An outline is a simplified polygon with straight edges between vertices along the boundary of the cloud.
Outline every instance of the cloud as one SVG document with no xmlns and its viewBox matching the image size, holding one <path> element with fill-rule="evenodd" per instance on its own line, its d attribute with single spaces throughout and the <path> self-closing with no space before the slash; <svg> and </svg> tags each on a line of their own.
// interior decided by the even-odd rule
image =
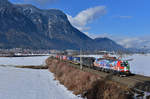
<svg viewBox="0 0 150 99">
<path fill-rule="evenodd" d="M 119 44 L 124 46 L 126 48 L 141 47 L 139 45 L 140 42 L 141 44 L 141 40 L 140 39 L 135 37 L 135 38 L 130 39 L 132 38 L 125 38 L 118 40 L 118 42 Z M 136 46 L 135 47 L 135 45 L 136 45 Z"/>
<path fill-rule="evenodd" d="M 91 33 L 87 33 L 88 36 L 94 39 L 97 38 L 105 38 L 103 37 L 112 38 L 113 36 L 111 34 L 107 33 L 95 34 Z"/>
<path fill-rule="evenodd" d="M 101 37 L 101 38 L 105 37 L 109 38 L 113 40 L 119 44 L 126 48 L 139 48 L 144 49 L 142 48 L 149 49 L 150 49 L 150 35 L 140 36 L 142 37 L 135 36 L 137 37 L 131 37 L 123 35 L 122 36 L 120 35 L 113 35 L 108 33 L 94 34 L 88 33 L 88 37 L 89 36 L 93 38 Z"/>
<path fill-rule="evenodd" d="M 150 49 L 150 40 L 145 38 L 147 37 L 146 36 L 144 37 L 127 37 L 123 36 L 125 37 L 119 37 L 113 38 L 117 43 L 125 47 L 126 48 L 136 48 L 141 49 L 146 48 Z M 150 39 L 150 36 L 149 37 Z"/>
<path fill-rule="evenodd" d="M 89 8 L 87 9 L 82 11 L 79 13 L 74 17 L 73 17 L 69 15 L 67 15 L 68 18 L 72 25 L 76 27 L 78 29 L 82 31 L 86 31 L 90 29 L 91 28 L 87 26 L 88 24 L 102 16 L 106 14 L 106 7 L 104 6 L 95 6 L 97 7 Z"/>
<path fill-rule="evenodd" d="M 127 48 L 149 48 L 150 50 L 150 40 L 149 39 L 145 39 L 145 37 L 127 37 L 129 38 L 125 38 L 118 40 L 120 39 L 117 40 L 120 45 L 122 45 Z M 149 38 L 150 38 L 150 37 L 149 36 Z"/>
</svg>

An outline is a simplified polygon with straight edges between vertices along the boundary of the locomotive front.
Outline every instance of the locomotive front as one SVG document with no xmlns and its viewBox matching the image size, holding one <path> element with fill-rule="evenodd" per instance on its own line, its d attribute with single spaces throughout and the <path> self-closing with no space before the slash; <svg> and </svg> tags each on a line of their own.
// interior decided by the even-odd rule
<svg viewBox="0 0 150 99">
<path fill-rule="evenodd" d="M 128 62 L 129 61 L 121 61 L 120 64 L 120 72 L 126 75 L 129 75 L 130 73 L 130 66 Z"/>
</svg>

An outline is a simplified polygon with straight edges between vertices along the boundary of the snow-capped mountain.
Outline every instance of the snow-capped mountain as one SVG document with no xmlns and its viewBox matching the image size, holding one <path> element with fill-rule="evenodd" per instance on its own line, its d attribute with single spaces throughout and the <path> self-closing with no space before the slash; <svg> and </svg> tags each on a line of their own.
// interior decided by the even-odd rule
<svg viewBox="0 0 150 99">
<path fill-rule="evenodd" d="M 119 49 L 123 50 L 124 48 L 114 42 L 115 43 L 109 43 L 112 41 L 106 40 L 95 40 L 89 37 L 77 29 L 72 26 L 68 20 L 67 16 L 61 11 L 57 9 L 51 9 L 43 10 L 30 5 L 13 4 L 11 3 L 7 0 L 0 0 L 0 48 L 14 48 L 18 47 L 23 48 L 46 49 L 81 49 L 79 48 L 86 49 L 94 50 L 97 49 L 105 49 L 114 50 Z M 107 46 L 103 46 L 101 42 L 105 42 L 105 45 L 108 45 Z"/>
</svg>

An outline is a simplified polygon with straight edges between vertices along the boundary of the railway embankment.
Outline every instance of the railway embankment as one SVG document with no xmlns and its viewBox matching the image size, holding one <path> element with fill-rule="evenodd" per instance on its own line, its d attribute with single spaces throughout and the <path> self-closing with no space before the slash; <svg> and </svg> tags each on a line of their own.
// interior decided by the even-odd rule
<svg viewBox="0 0 150 99">
<path fill-rule="evenodd" d="M 74 64 L 56 59 L 50 58 L 49 57 L 46 61 L 47 66 L 48 66 L 50 71 L 53 73 L 54 73 L 55 79 L 59 81 L 62 84 L 68 88 L 68 90 L 74 91 L 72 92 L 77 95 L 82 95 L 80 96 L 85 97 L 88 99 L 132 99 L 134 95 L 127 86 L 122 86 L 122 84 L 112 80 L 112 76 L 105 73 L 101 73 L 101 74 L 96 71 L 94 73 L 91 71 L 90 71 L 91 69 L 82 68 L 84 69 L 82 70 L 80 70 L 78 66 Z"/>
</svg>

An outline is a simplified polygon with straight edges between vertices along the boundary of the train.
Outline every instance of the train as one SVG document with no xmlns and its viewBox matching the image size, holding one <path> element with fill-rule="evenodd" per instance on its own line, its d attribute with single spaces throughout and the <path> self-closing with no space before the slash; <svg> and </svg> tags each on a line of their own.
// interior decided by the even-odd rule
<svg viewBox="0 0 150 99">
<path fill-rule="evenodd" d="M 130 65 L 128 61 L 129 60 L 122 60 L 121 58 L 111 57 L 107 55 L 104 55 L 104 56 L 100 58 L 90 57 L 78 57 L 70 56 L 60 55 L 56 55 L 55 58 L 66 61 L 70 62 L 74 64 L 78 64 L 76 65 L 82 64 L 83 67 L 88 67 L 86 68 L 94 69 L 100 71 L 106 72 L 107 73 L 111 73 L 115 75 L 126 76 L 132 75 L 131 74 L 130 69 Z"/>
</svg>

